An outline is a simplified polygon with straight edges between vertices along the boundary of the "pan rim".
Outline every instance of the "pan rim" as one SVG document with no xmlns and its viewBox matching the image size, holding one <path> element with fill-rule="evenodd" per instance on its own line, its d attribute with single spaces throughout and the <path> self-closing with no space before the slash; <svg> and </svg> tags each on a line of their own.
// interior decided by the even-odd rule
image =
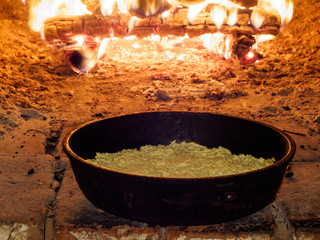
<svg viewBox="0 0 320 240">
<path fill-rule="evenodd" d="M 67 133 L 62 142 L 63 148 L 68 155 L 80 162 L 91 167 L 104 171 L 104 174 L 109 173 L 118 174 L 119 176 L 123 176 L 132 177 L 138 179 L 153 179 L 166 181 L 185 182 L 190 182 L 208 180 L 214 181 L 215 180 L 221 180 L 239 178 L 251 176 L 267 171 L 285 163 L 290 161 L 293 157 L 295 153 L 296 149 L 296 145 L 293 139 L 286 133 L 278 128 L 266 123 L 255 120 L 245 118 L 226 114 L 222 114 L 210 112 L 202 112 L 193 111 L 195 112 L 185 111 L 147 111 L 145 112 L 141 112 L 126 114 L 122 114 L 115 116 L 109 117 L 105 117 L 93 120 L 80 124 Z M 72 135 L 80 129 L 89 125 L 92 124 L 110 119 L 113 119 L 125 117 L 146 114 L 156 114 L 154 113 L 175 114 L 173 113 L 182 114 L 208 114 L 214 116 L 219 116 L 241 120 L 264 126 L 276 132 L 282 136 L 286 141 L 288 145 L 288 149 L 286 155 L 281 158 L 274 163 L 272 165 L 255 170 L 241 173 L 228 175 L 207 177 L 184 178 L 176 177 L 161 177 L 149 175 L 138 174 L 116 170 L 109 168 L 97 165 L 89 162 L 75 153 L 71 148 L 69 144 L 69 141 Z"/>
</svg>

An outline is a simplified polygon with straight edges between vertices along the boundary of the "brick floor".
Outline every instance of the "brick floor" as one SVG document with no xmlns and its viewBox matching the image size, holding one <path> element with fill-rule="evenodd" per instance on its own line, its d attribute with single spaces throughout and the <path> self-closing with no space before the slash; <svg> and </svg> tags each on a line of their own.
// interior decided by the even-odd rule
<svg viewBox="0 0 320 240">
<path fill-rule="evenodd" d="M 292 239 L 303 240 L 307 239 L 314 240 L 320 239 L 320 159 L 317 158 L 318 150 L 305 148 L 300 148 L 303 142 L 300 138 L 298 142 L 299 153 L 292 162 L 280 189 L 276 201 L 257 213 L 231 222 L 202 226 L 175 226 L 163 227 L 121 218 L 102 211 L 88 202 L 78 187 L 67 157 L 60 151 L 53 156 L 43 153 L 43 147 L 35 148 L 37 138 L 40 142 L 46 141 L 43 136 L 35 134 L 28 136 L 28 142 L 32 139 L 30 148 L 24 146 L 21 152 L 17 149 L 15 154 L 6 153 L 6 148 L 2 146 L 3 152 L 0 156 L 1 163 L 0 168 L 0 239 L 60 239 L 64 240 L 73 239 L 163 239 L 171 240 L 176 239 L 182 240 L 221 239 Z M 23 144 L 23 138 L 20 137 L 16 148 Z M 310 161 L 307 156 L 314 156 Z M 12 146 L 7 151 L 12 152 Z M 316 144 L 313 140 L 312 147 Z M 34 153 L 29 149 L 34 149 Z"/>
</svg>

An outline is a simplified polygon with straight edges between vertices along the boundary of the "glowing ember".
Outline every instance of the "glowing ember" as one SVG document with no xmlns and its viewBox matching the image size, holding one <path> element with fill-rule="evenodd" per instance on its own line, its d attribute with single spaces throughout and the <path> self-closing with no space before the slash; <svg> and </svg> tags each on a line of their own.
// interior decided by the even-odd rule
<svg viewBox="0 0 320 240">
<path fill-rule="evenodd" d="M 136 49 L 138 49 L 142 47 L 139 43 L 134 43 L 133 45 L 132 43 L 132 47 Z"/>
<path fill-rule="evenodd" d="M 256 55 L 251 51 L 249 52 L 248 53 L 246 56 L 248 59 L 251 59 Z"/>
<path fill-rule="evenodd" d="M 153 34 L 151 34 L 150 38 L 153 42 L 154 41 L 160 42 L 161 39 L 159 35 Z"/>
</svg>

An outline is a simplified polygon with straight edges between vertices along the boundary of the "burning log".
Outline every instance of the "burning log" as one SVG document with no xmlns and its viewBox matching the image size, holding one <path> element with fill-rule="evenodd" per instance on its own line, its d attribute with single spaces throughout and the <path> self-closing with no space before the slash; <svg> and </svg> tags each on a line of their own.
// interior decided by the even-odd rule
<svg viewBox="0 0 320 240">
<path fill-rule="evenodd" d="M 162 18 L 160 15 L 135 21 L 134 26 L 130 26 L 132 17 L 124 14 L 119 14 L 115 16 L 109 16 L 105 17 L 97 15 L 92 15 L 74 16 L 49 18 L 45 21 L 44 30 L 45 39 L 51 44 L 63 43 L 68 44 L 72 43 L 74 37 L 78 35 L 83 35 L 102 38 L 119 37 L 121 38 L 130 35 L 135 35 L 140 38 L 147 37 L 154 33 L 158 34 L 162 37 L 170 35 L 183 36 L 187 33 L 191 37 L 196 37 L 206 33 L 214 33 L 219 32 L 227 34 L 240 35 L 245 35 L 249 36 L 257 34 L 268 34 L 277 35 L 280 30 L 280 17 L 276 14 L 267 12 L 263 12 L 265 16 L 264 20 L 259 28 L 255 28 L 250 22 L 250 17 L 253 10 L 238 10 L 238 19 L 234 25 L 229 26 L 226 17 L 221 27 L 216 26 L 210 15 L 210 12 L 206 11 L 201 12 L 194 20 L 189 21 L 187 16 L 188 12 L 188 8 L 181 8 L 171 12 L 167 18 Z"/>
<path fill-rule="evenodd" d="M 266 11 L 257 7 L 252 9 L 232 8 L 234 9 L 223 9 L 224 14 L 218 21 L 214 18 L 215 10 L 221 6 L 214 4 L 210 4 L 193 18 L 188 17 L 189 8 L 180 6 L 173 9 L 165 16 L 160 14 L 150 17 L 139 19 L 131 14 L 125 14 L 115 11 L 110 15 L 105 17 L 96 11 L 91 15 L 72 16 L 48 18 L 44 24 L 44 35 L 47 42 L 57 47 L 65 50 L 67 59 L 75 72 L 87 72 L 94 64 L 99 43 L 102 39 L 115 37 L 120 38 L 133 35 L 139 38 L 149 37 L 152 34 L 157 34 L 161 37 L 166 37 L 171 35 L 181 37 L 187 35 L 190 37 L 198 37 L 205 34 L 221 33 L 232 37 L 222 37 L 223 40 L 232 39 L 232 53 L 224 56 L 228 58 L 233 55 L 237 57 L 241 63 L 250 63 L 256 58 L 262 57 L 255 52 L 254 57 L 248 57 L 251 47 L 255 43 L 255 39 L 251 36 L 262 34 L 276 35 L 280 32 L 281 20 L 277 11 Z M 215 53 L 221 51 L 214 48 L 205 46 L 211 51 Z M 78 36 L 82 36 L 85 42 L 79 45 Z M 222 44 L 224 49 L 230 48 Z"/>
</svg>

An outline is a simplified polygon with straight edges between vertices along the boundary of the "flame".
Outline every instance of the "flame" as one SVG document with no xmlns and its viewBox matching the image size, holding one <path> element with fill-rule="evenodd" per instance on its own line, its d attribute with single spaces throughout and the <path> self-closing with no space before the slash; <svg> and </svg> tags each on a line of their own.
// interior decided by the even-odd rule
<svg viewBox="0 0 320 240">
<path fill-rule="evenodd" d="M 125 14 L 129 14 L 126 2 L 126 0 L 100 0 L 100 9 L 103 16 L 107 16 L 111 15 L 117 5 L 118 10 L 122 13 Z"/>
<path fill-rule="evenodd" d="M 237 11 L 238 9 L 242 9 L 245 8 L 228 0 L 206 0 L 202 2 L 197 4 L 191 5 L 189 5 L 188 18 L 189 21 L 192 22 L 202 10 L 210 4 L 216 4 L 217 10 L 217 14 L 221 15 L 226 14 L 226 9 L 230 9 L 230 16 L 229 14 L 230 21 L 230 25 L 234 25 L 236 21 Z M 225 20 L 218 20 L 219 16 L 215 17 L 212 18 L 215 20 L 218 22 Z M 225 13 L 222 12 L 224 11 Z M 229 25 L 229 20 L 228 23 Z"/>
<path fill-rule="evenodd" d="M 87 9 L 85 5 L 79 0 L 43 0 L 34 4 L 31 4 L 29 21 L 29 25 L 31 29 L 38 32 L 41 31 L 44 22 L 47 18 L 56 16 L 77 15 L 91 14 Z"/>
<path fill-rule="evenodd" d="M 171 36 L 165 37 L 161 39 L 160 43 L 163 48 L 170 49 L 174 49 L 174 45 L 181 43 L 184 39 L 188 39 L 190 37 L 186 34 L 182 37 L 173 37 Z"/>
<path fill-rule="evenodd" d="M 208 5 L 207 1 L 194 5 L 190 6 L 189 9 L 188 14 L 187 16 L 189 21 L 192 22 L 203 9 Z"/>
<path fill-rule="evenodd" d="M 231 26 L 232 26 L 236 24 L 237 20 L 238 13 L 238 9 L 236 8 L 232 8 L 229 10 L 228 25 Z"/>
<path fill-rule="evenodd" d="M 203 45 L 210 51 L 215 54 L 220 54 L 218 55 L 224 56 L 225 59 L 229 59 L 231 57 L 232 53 L 231 45 L 232 43 L 232 37 L 231 35 L 227 35 L 220 32 L 216 32 L 218 33 L 210 34 L 204 34 L 199 37 L 203 42 Z"/>
<path fill-rule="evenodd" d="M 128 36 L 124 37 L 124 39 L 129 40 L 134 40 L 138 38 L 134 35 L 130 35 L 132 36 Z"/>
<path fill-rule="evenodd" d="M 98 52 L 97 58 L 99 59 L 105 54 L 106 50 L 107 47 L 110 41 L 110 38 L 105 38 L 101 41 L 100 46 Z"/>
<path fill-rule="evenodd" d="M 85 37 L 82 35 L 78 35 L 80 36 L 75 36 L 74 39 L 77 43 L 77 45 L 84 45 L 85 41 Z"/>
<path fill-rule="evenodd" d="M 126 0 L 116 0 L 118 8 L 119 11 L 124 14 L 129 14 L 129 12 L 127 6 Z"/>
<path fill-rule="evenodd" d="M 255 28 L 259 29 L 262 25 L 264 20 L 264 16 L 260 13 L 259 8 L 263 9 L 267 11 L 277 11 L 280 17 L 281 21 L 281 27 L 282 27 L 289 23 L 292 18 L 293 14 L 293 1 L 291 0 L 259 0 L 258 3 L 257 7 L 255 7 L 252 13 L 251 18 L 251 22 Z"/>
<path fill-rule="evenodd" d="M 219 5 L 216 5 L 212 11 L 211 10 L 210 14 L 215 24 L 217 25 L 218 29 L 220 29 L 224 21 L 226 14 L 226 10 L 223 6 Z"/>
<path fill-rule="evenodd" d="M 115 8 L 116 2 L 116 0 L 100 0 L 100 4 L 101 12 L 103 16 L 107 16 L 111 15 Z"/>
<path fill-rule="evenodd" d="M 139 20 L 140 19 L 135 16 L 134 16 L 132 17 L 131 17 L 128 23 L 128 27 L 126 28 L 128 28 L 127 32 L 130 33 L 131 31 L 135 26 L 135 25 Z"/>
<path fill-rule="evenodd" d="M 255 50 L 258 50 L 258 47 L 259 43 L 270 40 L 274 39 L 275 37 L 274 35 L 266 34 L 263 34 L 259 35 L 254 35 L 254 36 L 256 43 L 251 47 Z"/>
<path fill-rule="evenodd" d="M 251 19 L 250 19 L 253 26 L 257 29 L 258 29 L 262 26 L 264 19 L 264 18 L 260 13 L 259 11 L 255 10 L 254 10 L 251 15 Z"/>
<path fill-rule="evenodd" d="M 169 15 L 171 11 L 172 10 L 166 10 L 168 11 L 164 11 L 161 15 L 162 19 L 166 19 Z"/>
<path fill-rule="evenodd" d="M 150 17 L 167 10 L 168 7 L 170 6 L 167 0 L 100 0 L 101 12 L 104 16 L 110 16 L 113 11 L 115 7 L 116 4 L 117 6 L 119 11 L 124 14 L 129 14 L 129 13 L 138 15 L 139 17 L 141 16 L 146 17 Z"/>
<path fill-rule="evenodd" d="M 292 18 L 293 14 L 293 2 L 290 0 L 268 0 L 268 1 L 271 5 L 273 7 L 277 10 L 281 18 L 281 20 L 282 26 L 283 26 L 289 22 Z M 263 0 L 261 1 L 265 1 L 267 0 Z"/>
</svg>

